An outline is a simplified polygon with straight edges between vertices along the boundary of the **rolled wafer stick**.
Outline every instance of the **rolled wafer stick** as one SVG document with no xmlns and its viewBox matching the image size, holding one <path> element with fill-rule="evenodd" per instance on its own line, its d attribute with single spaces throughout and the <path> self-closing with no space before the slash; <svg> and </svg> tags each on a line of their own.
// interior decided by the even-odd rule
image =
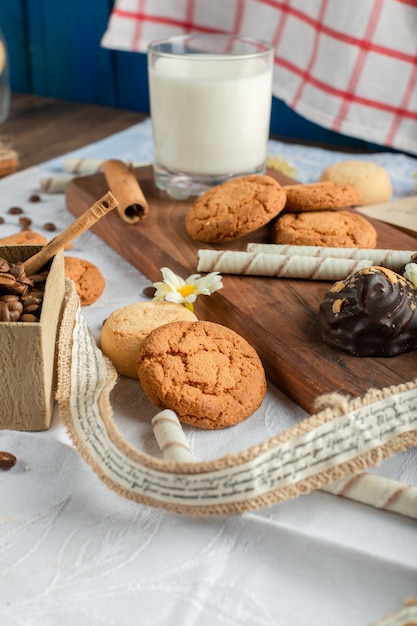
<svg viewBox="0 0 417 626">
<path fill-rule="evenodd" d="M 103 164 L 106 159 L 81 158 L 67 157 L 63 162 L 63 167 L 64 171 L 73 173 L 79 175 L 88 175 L 98 173 L 103 171 Z M 124 162 L 129 167 L 141 167 L 151 164 L 147 161 L 142 161 L 138 162 Z"/>
<path fill-rule="evenodd" d="M 40 179 L 40 188 L 41 192 L 53 194 L 54 193 L 61 193 L 65 191 L 66 186 L 70 181 L 74 179 L 75 175 L 69 174 L 61 174 L 59 175 Z"/>
<path fill-rule="evenodd" d="M 92 174 L 101 172 L 102 170 L 103 159 L 92 159 L 67 157 L 63 162 L 63 167 L 64 171 L 69 172 L 76 174 Z"/>
<path fill-rule="evenodd" d="M 145 218 L 149 211 L 149 206 L 136 177 L 131 169 L 130 169 L 120 160 L 113 159 L 103 162 L 103 169 L 108 186 L 117 199 L 119 204 L 117 209 L 118 213 L 123 220 L 129 224 L 133 224 Z"/>
<path fill-rule="evenodd" d="M 275 254 L 252 253 L 241 251 L 219 251 L 208 249 L 198 250 L 198 263 L 197 270 L 203 272 L 218 271 L 223 274 L 233 274 L 251 276 L 257 276 L 319 280 L 341 280 L 351 273 L 373 265 L 371 260 L 358 260 L 331 258 L 324 258 L 300 256 L 288 256 Z"/>
<path fill-rule="evenodd" d="M 337 248 L 321 246 L 304 246 L 276 244 L 249 243 L 247 246 L 247 251 L 253 253 L 278 254 L 290 256 L 297 255 L 325 258 L 343 258 L 355 260 L 371 260 L 374 265 L 382 266 L 397 272 L 401 272 L 405 264 L 410 262 L 412 256 L 416 254 L 416 251 L 404 250 L 380 249 L 348 248 Z"/>
<path fill-rule="evenodd" d="M 151 422 L 156 439 L 165 460 L 177 462 L 196 462 L 189 445 L 181 425 L 175 412 L 169 409 L 165 409 L 152 418 Z"/>
<path fill-rule="evenodd" d="M 366 473 L 362 473 L 357 475 L 348 476 L 344 478 L 333 482 L 321 488 L 321 490 L 340 496 L 345 497 L 381 509 L 394 512 L 417 520 L 417 487 L 378 475 Z"/>
<path fill-rule="evenodd" d="M 78 236 L 88 229 L 102 217 L 113 209 L 117 207 L 117 201 L 114 197 L 111 192 L 108 192 L 64 230 L 47 244 L 37 253 L 28 259 L 23 264 L 26 275 L 32 275 L 41 269 L 46 262 Z"/>
</svg>

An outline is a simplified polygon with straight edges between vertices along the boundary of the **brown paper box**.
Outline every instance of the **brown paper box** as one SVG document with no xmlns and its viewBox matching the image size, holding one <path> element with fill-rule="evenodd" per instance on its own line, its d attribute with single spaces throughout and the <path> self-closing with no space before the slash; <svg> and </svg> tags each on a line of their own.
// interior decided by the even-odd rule
<svg viewBox="0 0 417 626">
<path fill-rule="evenodd" d="M 57 335 L 64 305 L 65 285 L 64 256 L 61 250 L 47 266 L 49 273 L 45 288 L 40 322 L 0 322 L 0 375 L 1 385 L 0 408 L 0 429 L 7 429 L 23 431 L 36 431 L 48 429 L 51 421 L 54 399 L 57 374 L 56 370 L 57 358 Z M 41 246 L 29 245 L 0 247 L 0 255 L 10 262 L 22 262 L 40 250 Z"/>
</svg>

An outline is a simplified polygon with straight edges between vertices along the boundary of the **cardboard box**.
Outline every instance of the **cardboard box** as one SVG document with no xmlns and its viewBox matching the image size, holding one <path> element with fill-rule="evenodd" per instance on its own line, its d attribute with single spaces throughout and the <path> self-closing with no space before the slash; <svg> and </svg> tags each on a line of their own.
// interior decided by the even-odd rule
<svg viewBox="0 0 417 626">
<path fill-rule="evenodd" d="M 51 421 L 57 377 L 57 345 L 58 333 L 64 305 L 65 283 L 64 255 L 61 250 L 46 266 L 49 270 L 39 322 L 0 322 L 0 374 L 2 386 L 0 401 L 0 429 L 7 429 L 23 431 L 38 431 L 48 429 Z M 42 246 L 28 245 L 0 247 L 0 255 L 9 262 L 22 262 L 40 250 Z"/>
</svg>

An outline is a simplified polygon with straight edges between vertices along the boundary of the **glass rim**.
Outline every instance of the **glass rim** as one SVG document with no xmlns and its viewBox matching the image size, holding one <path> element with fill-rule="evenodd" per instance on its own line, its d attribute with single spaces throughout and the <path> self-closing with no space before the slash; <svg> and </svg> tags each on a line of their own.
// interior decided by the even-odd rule
<svg viewBox="0 0 417 626">
<path fill-rule="evenodd" d="M 263 48 L 261 49 L 245 52 L 212 52 L 202 51 L 208 55 L 216 57 L 222 57 L 226 55 L 228 60 L 263 56 L 272 52 L 273 48 L 272 43 L 266 40 L 236 34 L 218 33 L 189 33 L 181 35 L 176 35 L 155 40 L 150 42 L 147 49 L 148 53 L 156 54 L 162 57 L 179 57 L 186 56 L 187 51 L 168 51 L 157 48 L 167 44 L 183 43 L 187 41 L 198 40 L 208 41 L 211 40 L 219 42 L 234 41 L 253 46 Z M 197 52 L 194 58 L 201 59 L 200 53 Z"/>
</svg>

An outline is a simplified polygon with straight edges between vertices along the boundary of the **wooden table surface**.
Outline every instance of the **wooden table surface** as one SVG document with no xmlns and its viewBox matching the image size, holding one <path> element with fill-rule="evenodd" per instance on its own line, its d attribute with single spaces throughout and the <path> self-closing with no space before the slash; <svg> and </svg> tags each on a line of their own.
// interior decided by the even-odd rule
<svg viewBox="0 0 417 626">
<path fill-rule="evenodd" d="M 64 101 L 27 94 L 12 94 L 10 113 L 8 118 L 0 127 L 0 135 L 11 136 L 14 148 L 19 154 L 19 170 L 35 165 L 111 135 L 146 119 L 145 115 L 137 112 L 94 105 Z"/>
</svg>

